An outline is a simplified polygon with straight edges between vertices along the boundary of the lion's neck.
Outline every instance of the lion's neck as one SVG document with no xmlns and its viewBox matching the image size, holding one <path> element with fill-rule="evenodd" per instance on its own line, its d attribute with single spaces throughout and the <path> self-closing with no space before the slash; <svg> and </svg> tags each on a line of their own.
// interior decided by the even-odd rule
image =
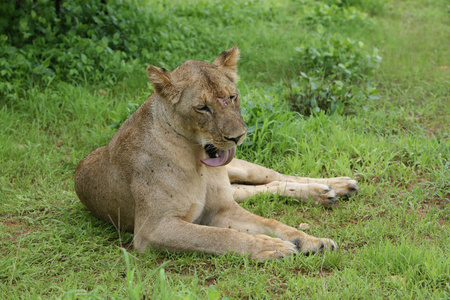
<svg viewBox="0 0 450 300">
<path fill-rule="evenodd" d="M 195 148 L 202 146 L 198 145 L 194 142 L 194 137 L 188 135 L 185 129 L 188 129 L 182 126 L 182 122 L 176 114 L 174 114 L 172 110 L 164 104 L 162 99 L 157 98 L 152 101 L 151 106 L 151 111 L 154 129 L 158 128 L 167 135 L 172 135 L 177 137 L 177 143 L 183 142 L 184 146 Z M 167 139 L 167 137 L 164 138 Z"/>
<path fill-rule="evenodd" d="M 196 170 L 204 167 L 200 160 L 204 158 L 204 151 L 201 144 L 195 143 L 193 139 L 185 135 L 182 130 L 179 130 L 180 122 L 174 114 L 165 107 L 164 103 L 158 103 L 155 98 L 151 104 L 149 113 L 152 115 L 152 122 L 151 127 L 152 135 L 152 139 L 151 143 L 157 143 L 159 148 L 164 152 L 166 156 L 177 161 L 180 167 L 183 166 L 188 170 Z"/>
</svg>

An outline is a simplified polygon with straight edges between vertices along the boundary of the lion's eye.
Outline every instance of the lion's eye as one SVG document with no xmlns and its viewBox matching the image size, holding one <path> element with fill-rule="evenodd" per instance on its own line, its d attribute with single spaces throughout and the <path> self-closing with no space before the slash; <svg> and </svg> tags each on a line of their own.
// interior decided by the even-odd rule
<svg viewBox="0 0 450 300">
<path fill-rule="evenodd" d="M 230 98 L 231 102 L 234 102 L 237 97 L 236 95 L 230 95 L 229 100 Z"/>
<path fill-rule="evenodd" d="M 195 109 L 200 112 L 211 112 L 208 106 L 204 105 L 205 104 L 201 104 L 197 106 L 196 105 Z"/>
</svg>

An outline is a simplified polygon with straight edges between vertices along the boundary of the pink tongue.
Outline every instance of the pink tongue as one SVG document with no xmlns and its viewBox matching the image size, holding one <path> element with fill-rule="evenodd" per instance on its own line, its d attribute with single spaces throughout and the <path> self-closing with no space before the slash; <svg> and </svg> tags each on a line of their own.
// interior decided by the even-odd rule
<svg viewBox="0 0 450 300">
<path fill-rule="evenodd" d="M 223 151 L 225 150 L 217 150 L 217 152 L 219 156 L 215 158 L 211 158 L 203 159 L 200 161 L 209 166 L 216 167 L 225 165 L 231 162 L 232 158 L 233 159 L 236 152 L 236 148 L 234 146 L 233 148 Z"/>
</svg>

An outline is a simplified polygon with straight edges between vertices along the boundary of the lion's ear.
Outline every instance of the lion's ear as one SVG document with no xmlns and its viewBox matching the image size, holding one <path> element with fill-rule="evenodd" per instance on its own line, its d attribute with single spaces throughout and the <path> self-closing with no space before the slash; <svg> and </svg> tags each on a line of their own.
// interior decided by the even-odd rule
<svg viewBox="0 0 450 300">
<path fill-rule="evenodd" d="M 236 45 L 233 46 L 233 47 L 229 49 L 224 51 L 214 60 L 212 64 L 216 66 L 224 68 L 227 74 L 233 82 L 236 82 L 237 78 L 237 63 L 239 59 L 240 55 L 240 51 Z"/>
<path fill-rule="evenodd" d="M 171 95 L 174 89 L 174 85 L 171 80 L 171 75 L 166 69 L 153 66 L 149 65 L 146 70 L 147 70 L 147 75 L 155 90 L 155 92 L 159 94 L 162 98 L 166 99 L 170 95 Z"/>
</svg>

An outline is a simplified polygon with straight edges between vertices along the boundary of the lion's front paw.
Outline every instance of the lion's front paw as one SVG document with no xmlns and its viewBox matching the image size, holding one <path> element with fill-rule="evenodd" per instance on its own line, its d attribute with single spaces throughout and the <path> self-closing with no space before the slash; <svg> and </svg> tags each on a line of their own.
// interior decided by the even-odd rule
<svg viewBox="0 0 450 300">
<path fill-rule="evenodd" d="M 305 255 L 323 253 L 326 251 L 337 251 L 338 247 L 336 243 L 332 240 L 327 238 L 320 238 L 310 237 L 307 239 L 295 239 L 292 241 L 297 247 L 299 251 Z"/>
<path fill-rule="evenodd" d="M 263 235 L 255 235 L 255 243 L 251 253 L 250 252 L 250 257 L 254 259 L 263 261 L 277 258 L 288 257 L 297 253 L 298 253 L 297 247 L 291 242 Z"/>
<path fill-rule="evenodd" d="M 316 198 L 317 199 L 316 203 L 319 203 L 324 206 L 331 206 L 337 203 L 337 195 L 336 191 L 331 188 L 330 186 L 321 184 L 315 184 Z"/>
<path fill-rule="evenodd" d="M 336 191 L 337 196 L 340 197 L 348 198 L 353 196 L 357 194 L 359 190 L 359 188 L 357 182 L 349 177 L 339 177 L 335 178 L 330 178 L 327 183 L 332 189 Z"/>
</svg>

